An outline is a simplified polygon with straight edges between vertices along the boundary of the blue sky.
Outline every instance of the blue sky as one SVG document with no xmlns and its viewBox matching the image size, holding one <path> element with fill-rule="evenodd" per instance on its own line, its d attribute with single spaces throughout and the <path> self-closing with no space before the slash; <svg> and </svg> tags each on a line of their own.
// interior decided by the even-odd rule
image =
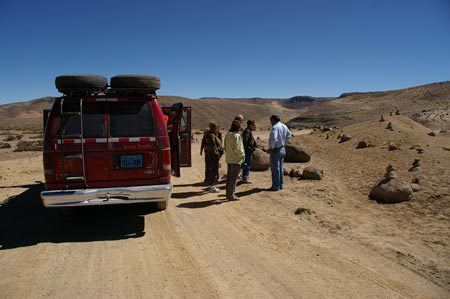
<svg viewBox="0 0 450 299">
<path fill-rule="evenodd" d="M 182 96 L 191 98 L 210 97 L 258 97 L 285 98 L 299 95 L 322 96 L 337 96 L 343 92 L 391 90 L 450 80 L 450 0 L 291 0 L 268 1 L 264 0 L 230 0 L 226 1 L 206 0 L 170 0 L 160 1 L 130 0 L 126 1 L 64 0 L 0 0 L 0 104 L 25 101 L 42 97 L 60 95 L 54 85 L 54 78 L 61 74 L 99 74 L 109 78 L 118 74 L 150 74 L 161 78 L 162 86 L 158 94 Z"/>
</svg>

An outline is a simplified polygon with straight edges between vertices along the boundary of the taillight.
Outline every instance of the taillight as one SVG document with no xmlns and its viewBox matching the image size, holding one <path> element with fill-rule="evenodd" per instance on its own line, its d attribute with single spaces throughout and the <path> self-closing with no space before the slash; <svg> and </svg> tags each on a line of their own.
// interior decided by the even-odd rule
<svg viewBox="0 0 450 299">
<path fill-rule="evenodd" d="M 54 175 L 53 160 L 53 154 L 48 153 L 44 153 L 43 156 L 44 175 L 47 176 L 52 176 Z"/>
<path fill-rule="evenodd" d="M 168 175 L 170 175 L 171 167 L 171 155 L 170 148 L 166 148 L 161 150 L 161 160 L 160 158 L 161 163 L 160 165 L 162 173 L 163 175 L 166 171 Z"/>
</svg>

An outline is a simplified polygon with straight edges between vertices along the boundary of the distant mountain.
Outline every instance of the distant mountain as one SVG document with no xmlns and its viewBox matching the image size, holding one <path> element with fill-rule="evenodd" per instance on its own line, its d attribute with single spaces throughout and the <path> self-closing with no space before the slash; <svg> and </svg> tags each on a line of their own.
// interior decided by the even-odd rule
<svg viewBox="0 0 450 299">
<path fill-rule="evenodd" d="M 192 106 L 192 124 L 195 129 L 206 128 L 210 121 L 214 121 L 227 130 L 234 117 L 239 114 L 243 114 L 245 119 L 255 119 L 258 128 L 265 129 L 270 127 L 269 117 L 273 114 L 279 114 L 284 122 L 294 128 L 312 127 L 317 125 L 330 126 L 340 126 L 369 120 L 378 119 L 383 115 L 388 115 L 397 111 L 418 121 L 430 127 L 450 130 L 450 80 L 445 82 L 435 83 L 398 90 L 371 92 L 351 92 L 345 93 L 335 98 L 323 98 L 307 96 L 297 96 L 289 98 L 220 98 L 212 97 L 197 99 L 192 99 L 176 96 L 159 96 L 159 103 L 164 106 L 169 106 L 177 102 L 182 102 L 186 106 Z M 54 98 L 47 97 L 30 101 L 0 105 L 0 130 L 19 128 L 23 129 L 42 128 L 42 110 L 50 108 Z"/>
<path fill-rule="evenodd" d="M 301 106 L 299 104 L 297 109 L 292 109 L 284 106 L 285 99 L 273 99 L 251 98 L 230 99 L 212 98 L 192 99 L 175 96 L 159 96 L 159 103 L 163 106 L 170 106 L 175 103 L 181 102 L 186 106 L 192 106 L 192 126 L 197 129 L 206 128 L 211 120 L 219 124 L 223 128 L 228 129 L 232 121 L 236 115 L 242 114 L 246 120 L 250 118 L 255 119 L 258 127 L 269 127 L 270 124 L 269 119 L 271 114 L 279 114 L 285 122 L 286 121 L 296 116 Z M 11 129 L 25 129 L 38 128 L 42 127 L 42 110 L 50 108 L 55 98 L 47 97 L 26 102 L 22 102 L 3 105 L 0 105 L 0 129 L 4 130 Z"/>
</svg>

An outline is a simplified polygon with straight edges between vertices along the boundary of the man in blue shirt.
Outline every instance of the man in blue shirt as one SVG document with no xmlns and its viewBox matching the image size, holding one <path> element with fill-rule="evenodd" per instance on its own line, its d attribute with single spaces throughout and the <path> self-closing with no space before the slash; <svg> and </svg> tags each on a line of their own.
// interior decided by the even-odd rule
<svg viewBox="0 0 450 299">
<path fill-rule="evenodd" d="M 266 191 L 277 191 L 283 189 L 284 179 L 284 173 L 283 166 L 284 158 L 286 154 L 285 145 L 292 136 L 291 132 L 285 124 L 281 123 L 279 115 L 272 115 L 270 119 L 272 126 L 269 138 L 270 161 L 270 165 L 272 177 L 272 186 Z"/>
</svg>

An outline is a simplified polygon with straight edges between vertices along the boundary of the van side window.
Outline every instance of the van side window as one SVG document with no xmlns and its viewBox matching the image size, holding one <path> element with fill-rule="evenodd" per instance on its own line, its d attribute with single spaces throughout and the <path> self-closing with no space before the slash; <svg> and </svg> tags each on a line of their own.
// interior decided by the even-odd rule
<svg viewBox="0 0 450 299">
<path fill-rule="evenodd" d="M 110 137 L 139 137 L 152 136 L 154 135 L 152 115 L 150 107 L 147 102 L 110 102 Z"/>
<path fill-rule="evenodd" d="M 104 103 L 83 103 L 83 138 L 95 138 L 104 137 L 104 115 L 105 107 Z M 80 115 L 76 112 L 80 112 L 80 105 L 78 100 L 73 102 L 65 102 L 63 105 L 63 114 L 61 117 L 60 129 L 59 131 L 62 138 L 66 137 L 73 138 L 80 134 L 81 130 Z"/>
</svg>

